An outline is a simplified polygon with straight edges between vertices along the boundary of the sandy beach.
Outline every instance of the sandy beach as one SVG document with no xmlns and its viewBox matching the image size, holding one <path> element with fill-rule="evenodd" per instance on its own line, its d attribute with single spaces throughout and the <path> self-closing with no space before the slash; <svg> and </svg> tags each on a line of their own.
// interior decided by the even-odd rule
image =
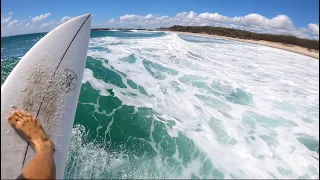
<svg viewBox="0 0 320 180">
<path fill-rule="evenodd" d="M 228 39 L 232 40 L 245 42 L 262 45 L 275 48 L 281 49 L 293 52 L 311 57 L 319 59 L 319 51 L 313 49 L 309 50 L 306 48 L 299 46 L 288 44 L 274 42 L 266 41 L 259 41 L 255 40 L 241 39 L 223 36 L 212 35 L 206 34 L 192 33 L 186 32 L 168 31 L 165 32 L 174 32 L 182 34 L 191 35 L 193 35 L 205 37 L 212 37 L 217 38 Z"/>
</svg>

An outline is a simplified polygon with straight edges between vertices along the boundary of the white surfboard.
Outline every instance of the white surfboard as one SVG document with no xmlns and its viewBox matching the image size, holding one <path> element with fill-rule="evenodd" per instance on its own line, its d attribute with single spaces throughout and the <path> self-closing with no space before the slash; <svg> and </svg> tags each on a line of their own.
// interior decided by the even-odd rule
<svg viewBox="0 0 320 180">
<path fill-rule="evenodd" d="M 29 50 L 12 71 L 3 84 L 1 88 L 1 179 L 14 179 L 20 174 L 22 169 L 33 157 L 35 153 L 33 148 L 26 140 L 22 139 L 10 125 L 7 120 L 8 115 L 14 110 L 24 110 L 36 117 L 53 142 L 56 150 L 54 156 L 56 167 L 56 179 L 63 178 L 64 171 L 76 109 L 86 60 L 89 40 L 91 18 L 89 13 L 70 20 L 51 31 Z"/>
</svg>

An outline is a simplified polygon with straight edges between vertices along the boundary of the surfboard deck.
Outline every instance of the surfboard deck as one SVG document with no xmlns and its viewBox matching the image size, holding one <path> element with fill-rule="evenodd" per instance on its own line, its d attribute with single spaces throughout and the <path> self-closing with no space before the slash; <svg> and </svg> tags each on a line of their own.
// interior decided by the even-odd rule
<svg viewBox="0 0 320 180">
<path fill-rule="evenodd" d="M 56 167 L 56 179 L 63 178 L 66 159 L 67 157 L 73 123 L 80 91 L 81 83 L 86 61 L 90 32 L 91 17 L 89 13 L 72 19 L 57 27 L 45 36 L 29 50 L 12 71 L 3 84 L 1 88 L 1 179 L 14 179 L 20 174 L 23 167 L 32 159 L 35 154 L 34 150 L 25 139 L 21 138 L 9 124 L 7 118 L 10 113 L 15 110 L 24 110 L 36 117 L 54 144 L 56 150 L 54 154 L 54 158 Z"/>
</svg>

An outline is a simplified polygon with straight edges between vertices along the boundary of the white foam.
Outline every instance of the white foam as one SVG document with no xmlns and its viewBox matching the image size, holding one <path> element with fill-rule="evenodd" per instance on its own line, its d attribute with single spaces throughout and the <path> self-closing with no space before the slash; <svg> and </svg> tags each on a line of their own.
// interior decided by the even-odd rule
<svg viewBox="0 0 320 180">
<path fill-rule="evenodd" d="M 164 36 L 155 38 L 123 39 L 112 37 L 95 38 L 90 40 L 90 46 L 99 46 L 108 48 L 111 52 L 89 50 L 88 55 L 97 58 L 104 58 L 109 60 L 108 64 L 103 62 L 103 66 L 110 69 L 110 65 L 128 76 L 124 77 L 120 74 L 123 82 L 129 88 L 120 88 L 96 78 L 90 69 L 85 69 L 83 82 L 88 82 L 103 96 L 110 95 L 105 89 L 113 89 L 115 96 L 121 100 L 123 104 L 138 107 L 148 107 L 162 115 L 162 119 L 175 121 L 175 126 L 168 129 L 169 136 L 176 137 L 179 131 L 194 142 L 200 150 L 206 154 L 216 168 L 225 174 L 225 177 L 246 178 L 296 178 L 305 174 L 315 179 L 320 176 L 311 172 L 310 167 L 319 168 L 317 160 L 311 156 L 319 158 L 318 154 L 310 151 L 296 140 L 296 133 L 306 133 L 319 141 L 319 114 L 309 113 L 319 109 L 319 60 L 282 50 L 239 42 L 219 40 L 224 43 L 204 41 L 200 43 L 184 40 L 174 33 L 169 33 Z M 211 87 L 212 82 L 218 82 L 229 87 L 230 95 L 237 87 L 253 95 L 253 105 L 245 106 L 228 102 L 225 97 L 219 97 L 208 92 L 214 88 Z M 267 127 L 262 123 L 269 123 L 252 120 L 257 128 L 251 129 L 243 120 L 243 115 L 249 111 L 254 111 L 272 120 L 281 117 L 296 124 L 296 127 L 289 124 L 275 127 Z M 220 144 L 209 124 L 211 116 L 220 119 L 223 127 L 227 134 L 239 142 L 234 145 Z M 166 77 L 160 80 L 153 77 L 146 69 L 142 63 L 147 60 L 178 71 L 178 75 L 171 75 L 166 72 L 159 72 Z M 191 74 L 203 78 L 203 81 L 210 89 L 197 88 L 190 83 L 181 83 L 178 78 Z M 191 178 L 191 172 L 200 176 L 198 170 L 202 162 L 198 159 L 193 159 L 183 173 L 183 177 Z M 276 146 L 269 145 L 258 136 L 270 133 L 270 128 L 279 134 L 274 138 L 280 143 Z M 224 103 L 221 105 L 210 106 L 195 96 L 196 94 L 206 96 Z M 145 89 L 149 96 L 143 95 L 136 89 L 131 88 L 127 83 L 126 79 L 130 79 Z M 136 57 L 136 62 L 132 64 L 119 60 L 132 54 Z M 292 172 L 284 175 L 279 172 L 279 166 Z M 172 81 L 178 82 L 178 86 L 182 91 L 178 91 L 171 85 Z M 275 103 L 289 103 L 282 106 L 284 109 L 275 107 Z M 233 119 L 227 118 L 218 111 L 222 111 L 231 115 Z M 302 118 L 308 118 L 313 123 L 306 123 Z M 295 110 L 285 110 L 290 104 Z M 129 93 L 136 93 L 136 97 L 128 96 Z M 156 150 L 157 144 L 149 144 Z M 254 135 L 255 140 L 250 140 L 250 135 Z M 196 127 L 200 128 L 201 132 L 196 131 Z M 153 68 L 154 73 L 160 71 Z M 292 153 L 293 146 L 296 150 Z M 158 162 L 160 166 L 164 162 Z"/>
</svg>

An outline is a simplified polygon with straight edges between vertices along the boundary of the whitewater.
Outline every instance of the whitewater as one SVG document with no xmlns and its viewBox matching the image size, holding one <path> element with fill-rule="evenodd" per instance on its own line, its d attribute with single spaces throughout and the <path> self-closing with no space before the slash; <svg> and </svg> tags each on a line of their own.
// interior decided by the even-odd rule
<svg viewBox="0 0 320 180">
<path fill-rule="evenodd" d="M 171 156 L 160 153 L 165 148 L 162 144 L 166 137 L 157 141 L 153 139 L 154 126 L 152 122 L 149 128 L 150 132 L 148 140 L 143 139 L 151 146 L 156 155 L 150 159 L 145 160 L 147 164 L 155 164 L 154 168 L 160 173 L 155 177 L 192 178 L 313 178 L 319 177 L 318 155 L 319 139 L 319 110 L 319 61 L 315 59 L 285 51 L 257 45 L 220 39 L 213 39 L 191 36 L 184 36 L 173 33 L 168 33 L 163 36 L 152 38 L 144 38 L 122 39 L 115 37 L 104 37 L 91 39 L 88 55 L 97 61 L 101 61 L 102 66 L 115 72 L 120 76 L 126 88 L 122 88 L 114 84 L 95 77 L 91 69 L 86 67 L 83 83 L 89 82 L 92 88 L 98 91 L 100 96 L 109 96 L 107 89 L 112 89 L 114 95 L 125 105 L 134 107 L 135 111 L 140 107 L 146 107 L 155 111 L 151 120 L 163 123 L 168 137 L 173 139 L 181 135 L 187 138 L 193 145 L 185 152 L 179 152 L 179 144 L 173 143 L 174 152 Z M 120 151 L 118 159 L 106 153 L 101 157 L 111 163 L 105 166 L 114 170 L 123 163 L 130 163 L 129 159 L 122 156 L 128 156 Z M 139 169 L 137 174 L 127 175 L 134 178 L 147 178 L 150 165 Z M 130 83 L 131 79 L 136 84 L 144 88 L 143 92 Z M 187 162 L 183 162 L 185 158 L 179 153 L 184 153 L 189 156 Z M 172 165 L 169 161 L 174 161 L 178 165 Z M 89 150 L 85 147 L 83 156 Z M 89 158 L 86 163 L 93 163 Z M 103 113 L 96 108 L 97 113 Z M 112 121 L 121 121 L 113 118 Z M 99 106 L 93 102 L 94 107 Z M 140 157 L 142 165 L 144 160 Z"/>
</svg>

